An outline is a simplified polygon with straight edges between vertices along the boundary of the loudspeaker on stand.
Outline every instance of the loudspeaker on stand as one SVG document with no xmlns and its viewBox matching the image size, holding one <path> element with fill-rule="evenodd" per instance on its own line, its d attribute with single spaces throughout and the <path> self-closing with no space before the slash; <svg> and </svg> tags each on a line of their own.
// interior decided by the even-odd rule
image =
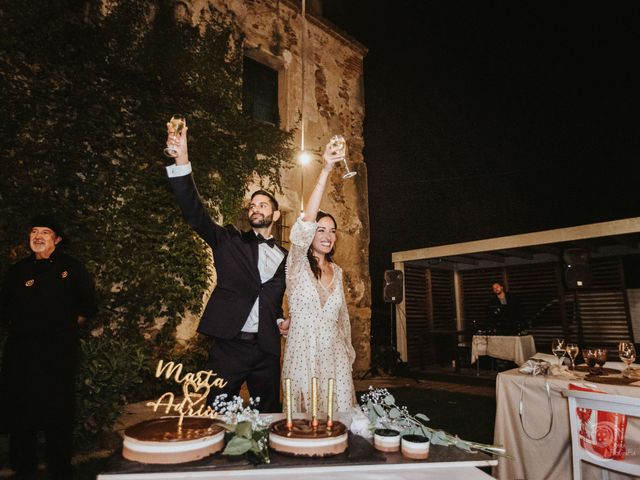
<svg viewBox="0 0 640 480">
<path fill-rule="evenodd" d="M 383 295 L 385 303 L 392 303 L 394 304 L 401 303 L 403 299 L 403 272 L 400 270 L 386 270 L 384 273 L 384 282 Z"/>
<path fill-rule="evenodd" d="M 565 250 L 563 254 L 564 268 L 564 273 L 565 287 L 571 289 L 582 288 L 586 288 L 590 287 L 592 278 L 589 264 L 590 258 L 589 252 L 585 249 L 579 248 Z"/>
</svg>

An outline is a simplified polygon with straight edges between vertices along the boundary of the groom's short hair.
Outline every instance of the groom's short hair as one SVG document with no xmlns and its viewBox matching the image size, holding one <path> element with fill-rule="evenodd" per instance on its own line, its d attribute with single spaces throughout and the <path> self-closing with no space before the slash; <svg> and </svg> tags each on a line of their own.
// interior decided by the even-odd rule
<svg viewBox="0 0 640 480">
<path fill-rule="evenodd" d="M 275 211 L 279 210 L 279 206 L 278 202 L 274 196 L 274 195 L 269 192 L 265 190 L 260 189 L 252 193 L 251 198 L 252 201 L 254 197 L 258 195 L 262 195 L 268 197 L 272 206 L 273 211 Z"/>
</svg>

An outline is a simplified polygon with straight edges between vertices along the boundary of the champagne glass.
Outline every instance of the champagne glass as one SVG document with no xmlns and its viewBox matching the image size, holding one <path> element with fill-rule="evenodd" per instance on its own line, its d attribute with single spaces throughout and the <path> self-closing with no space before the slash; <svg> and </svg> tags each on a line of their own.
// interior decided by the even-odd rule
<svg viewBox="0 0 640 480">
<path fill-rule="evenodd" d="M 621 360 L 625 365 L 624 373 L 628 373 L 630 369 L 630 365 L 635 361 L 636 357 L 636 352 L 634 344 L 631 342 L 620 342 L 618 345 L 618 350 L 619 356 Z"/>
<path fill-rule="evenodd" d="M 562 359 L 566 352 L 566 341 L 562 338 L 555 338 L 552 343 L 552 351 L 554 355 L 558 358 L 558 365 L 562 365 Z"/>
<path fill-rule="evenodd" d="M 571 370 L 575 370 L 575 359 L 579 351 L 579 348 L 577 344 L 573 343 L 569 343 L 566 347 L 566 352 L 569 356 L 571 360 Z"/>
<path fill-rule="evenodd" d="M 330 147 L 332 154 L 341 153 L 343 157 L 342 160 L 345 166 L 346 172 L 342 178 L 345 179 L 351 178 L 358 173 L 350 170 L 346 160 L 347 152 L 347 148 L 346 141 L 342 135 L 334 135 L 330 140 Z"/>
<path fill-rule="evenodd" d="M 169 122 L 171 125 L 172 132 L 170 135 L 171 145 L 164 149 L 164 153 L 166 156 L 174 158 L 178 156 L 177 144 L 182 131 L 185 125 L 185 117 L 180 114 L 174 114 L 171 118 Z"/>
</svg>

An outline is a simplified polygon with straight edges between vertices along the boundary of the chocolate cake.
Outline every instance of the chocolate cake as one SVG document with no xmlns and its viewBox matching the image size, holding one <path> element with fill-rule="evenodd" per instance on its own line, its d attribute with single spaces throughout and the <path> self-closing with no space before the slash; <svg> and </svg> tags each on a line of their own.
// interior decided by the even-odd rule
<svg viewBox="0 0 640 480">
<path fill-rule="evenodd" d="M 166 417 L 141 422 L 130 427 L 124 431 L 123 456 L 127 459 L 143 463 L 162 464 L 184 463 L 197 460 L 217 452 L 224 447 L 224 430 L 216 421 L 209 418 L 195 417 L 184 417 L 182 425 L 178 425 L 179 417 Z"/>
<path fill-rule="evenodd" d="M 294 419 L 291 431 L 287 427 L 287 421 L 284 419 L 273 423 L 270 427 L 269 442 L 272 449 L 278 452 L 296 456 L 315 457 L 322 457 L 336 455 L 345 451 L 348 446 L 348 429 L 343 423 L 335 421 L 330 429 L 325 420 L 319 420 L 318 425 L 315 429 L 311 426 L 310 421 L 305 419 Z"/>
</svg>

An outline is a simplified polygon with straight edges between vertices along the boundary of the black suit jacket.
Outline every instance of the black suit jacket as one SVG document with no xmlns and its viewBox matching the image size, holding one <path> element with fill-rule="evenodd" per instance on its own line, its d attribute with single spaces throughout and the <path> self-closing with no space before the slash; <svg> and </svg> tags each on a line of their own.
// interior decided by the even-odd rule
<svg viewBox="0 0 640 480">
<path fill-rule="evenodd" d="M 258 269 L 258 244 L 254 231 L 242 232 L 231 225 L 223 227 L 215 223 L 206 210 L 199 196 L 191 174 L 168 179 L 178 200 L 184 218 L 212 249 L 217 276 L 217 284 L 207 304 L 199 324 L 198 331 L 212 337 L 230 339 L 237 335 L 246 321 L 256 299 L 259 298 L 259 315 L 258 344 L 264 351 L 279 356 L 281 347 L 279 331 L 275 320 L 282 316 L 282 304 L 285 287 L 285 257 L 272 278 L 263 284 Z"/>
<path fill-rule="evenodd" d="M 505 292 L 507 304 L 502 304 L 496 295 L 492 295 L 489 305 L 489 314 L 492 323 L 498 335 L 517 335 L 527 330 L 527 326 L 524 320 L 520 302 L 517 296 L 509 293 Z"/>
</svg>

